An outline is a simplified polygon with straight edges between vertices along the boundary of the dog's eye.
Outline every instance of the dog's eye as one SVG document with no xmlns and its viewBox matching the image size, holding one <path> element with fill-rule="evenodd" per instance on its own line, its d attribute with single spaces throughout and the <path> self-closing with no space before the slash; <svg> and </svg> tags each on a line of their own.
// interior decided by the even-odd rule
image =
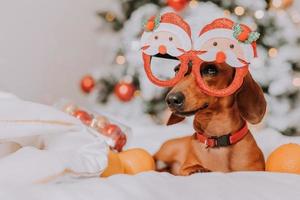
<svg viewBox="0 0 300 200">
<path fill-rule="evenodd" d="M 218 74 L 218 70 L 216 66 L 212 64 L 210 64 L 201 68 L 201 75 L 216 76 Z"/>
<path fill-rule="evenodd" d="M 230 44 L 230 48 L 233 49 L 234 48 L 234 44 Z"/>
<path fill-rule="evenodd" d="M 213 46 L 217 46 L 219 44 L 217 42 L 213 42 Z"/>
<path fill-rule="evenodd" d="M 176 65 L 178 66 L 175 66 L 174 71 L 176 73 L 179 71 L 180 67 L 180 65 Z"/>
<path fill-rule="evenodd" d="M 154 39 L 157 40 L 158 38 L 158 36 L 155 36 Z"/>
<path fill-rule="evenodd" d="M 173 37 L 169 37 L 169 41 L 173 41 Z"/>
</svg>

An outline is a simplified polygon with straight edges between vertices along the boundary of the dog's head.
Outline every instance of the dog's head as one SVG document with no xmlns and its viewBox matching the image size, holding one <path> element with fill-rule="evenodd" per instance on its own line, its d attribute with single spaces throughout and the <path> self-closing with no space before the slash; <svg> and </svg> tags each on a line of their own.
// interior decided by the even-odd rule
<svg viewBox="0 0 300 200">
<path fill-rule="evenodd" d="M 255 124 L 261 121 L 265 113 L 266 107 L 266 102 L 262 90 L 252 78 L 249 72 L 245 77 L 242 86 L 232 95 L 224 97 L 218 97 L 210 96 L 202 92 L 198 86 L 195 78 L 190 69 L 181 81 L 176 84 L 168 94 L 166 98 L 166 103 L 171 110 L 172 114 L 168 122 L 168 125 L 174 124 L 183 120 L 187 116 L 195 115 L 198 116 L 219 113 L 225 108 L 229 108 L 233 106 L 237 106 L 241 116 L 245 120 L 253 124 Z M 229 86 L 231 83 L 235 74 L 235 68 L 231 67 L 225 63 L 220 64 L 212 63 L 202 63 L 199 72 L 203 80 L 210 88 L 217 89 L 223 89 Z"/>
</svg>

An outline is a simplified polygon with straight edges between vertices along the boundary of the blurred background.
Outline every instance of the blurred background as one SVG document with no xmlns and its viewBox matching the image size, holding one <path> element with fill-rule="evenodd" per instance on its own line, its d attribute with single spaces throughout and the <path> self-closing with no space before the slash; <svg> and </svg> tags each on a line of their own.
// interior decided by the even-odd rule
<svg viewBox="0 0 300 200">
<path fill-rule="evenodd" d="M 79 100 L 83 97 L 78 88 L 78 81 L 82 75 L 95 67 L 101 67 L 103 63 L 102 58 L 103 49 L 97 45 L 97 40 L 101 35 L 98 30 L 99 26 L 99 20 L 96 13 L 103 3 L 101 0 L 90 0 L 86 1 L 82 0 L 27 0 L 23 1 L 11 0 L 0 0 L 0 22 L 1 26 L 0 37 L 0 89 L 14 93 L 26 99 L 46 103 L 51 103 L 62 97 L 69 97 L 73 99 Z"/>
<path fill-rule="evenodd" d="M 25 99 L 48 104 L 52 104 L 65 97 L 80 104 L 87 104 L 107 113 L 123 118 L 161 124 L 168 114 L 164 101 L 166 91 L 155 87 L 146 79 L 139 49 L 139 41 L 142 31 L 142 23 L 151 16 L 169 11 L 176 11 L 189 22 L 195 31 L 199 30 L 205 24 L 218 17 L 227 17 L 246 24 L 261 33 L 258 48 L 259 57 L 253 64 L 251 72 L 262 87 L 268 101 L 268 113 L 263 123 L 263 127 L 271 128 L 285 135 L 293 135 L 300 132 L 300 101 L 299 97 L 300 79 L 300 2 L 296 0 L 216 0 L 208 1 L 186 0 L 50 0 L 28 0 L 24 1 L 10 0 L 0 0 L 0 90 L 11 92 Z"/>
</svg>

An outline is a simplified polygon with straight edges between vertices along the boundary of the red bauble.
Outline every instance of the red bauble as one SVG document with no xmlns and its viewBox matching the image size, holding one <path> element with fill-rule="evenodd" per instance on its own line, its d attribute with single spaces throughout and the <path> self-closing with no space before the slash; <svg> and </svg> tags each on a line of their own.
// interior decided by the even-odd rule
<svg viewBox="0 0 300 200">
<path fill-rule="evenodd" d="M 113 149 L 114 149 L 120 152 L 126 144 L 127 140 L 126 134 L 123 133 L 119 126 L 118 126 L 114 124 L 108 124 L 101 130 L 102 134 L 110 138 L 115 142 L 114 145 Z"/>
<path fill-rule="evenodd" d="M 119 126 L 118 126 L 114 124 L 109 124 L 105 126 L 102 130 L 103 135 L 107 136 L 113 139 L 114 140 L 119 137 L 119 136 L 122 132 L 122 131 Z"/>
<path fill-rule="evenodd" d="M 78 110 L 74 112 L 73 116 L 81 120 L 84 124 L 89 125 L 90 125 L 93 119 L 91 115 L 88 113 L 82 110 Z"/>
<path fill-rule="evenodd" d="M 117 139 L 115 142 L 115 144 L 114 149 L 118 151 L 119 152 L 121 152 L 123 148 L 126 144 L 127 143 L 127 139 L 126 134 L 122 133 Z"/>
<path fill-rule="evenodd" d="M 188 3 L 188 0 L 167 0 L 167 2 L 168 6 L 172 7 L 175 11 L 180 11 L 184 9 Z"/>
<path fill-rule="evenodd" d="M 94 89 L 95 85 L 95 81 L 93 77 L 89 75 L 85 76 L 84 76 L 81 81 L 81 88 L 84 93 L 89 93 Z"/>
<path fill-rule="evenodd" d="M 114 91 L 115 95 L 119 98 L 118 99 L 124 102 L 127 102 L 131 100 L 134 96 L 135 91 L 136 89 L 134 85 L 131 83 L 121 82 L 119 83 L 115 86 Z"/>
</svg>

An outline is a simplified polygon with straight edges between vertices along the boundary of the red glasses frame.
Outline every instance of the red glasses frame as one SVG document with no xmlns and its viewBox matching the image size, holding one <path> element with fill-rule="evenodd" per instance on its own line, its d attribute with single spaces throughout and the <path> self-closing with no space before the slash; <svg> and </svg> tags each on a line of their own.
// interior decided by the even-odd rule
<svg viewBox="0 0 300 200">
<path fill-rule="evenodd" d="M 161 80 L 155 77 L 152 72 L 151 67 L 151 56 L 146 54 L 143 51 L 142 55 L 144 63 L 144 68 L 148 78 L 153 83 L 158 86 L 163 87 L 172 87 L 176 85 L 184 76 L 188 69 L 188 64 L 191 60 L 193 64 L 192 68 L 192 72 L 196 78 L 197 83 L 200 89 L 206 94 L 211 96 L 222 97 L 231 95 L 238 90 L 241 86 L 243 82 L 244 77 L 248 74 L 248 65 L 236 69 L 235 75 L 233 80 L 231 84 L 227 88 L 221 89 L 216 89 L 210 88 L 206 85 L 199 72 L 201 67 L 201 64 L 204 63 L 197 55 L 197 51 L 190 50 L 192 51 L 187 52 L 180 56 L 178 58 L 181 64 L 179 70 L 176 75 L 172 79 L 168 80 Z"/>
</svg>

